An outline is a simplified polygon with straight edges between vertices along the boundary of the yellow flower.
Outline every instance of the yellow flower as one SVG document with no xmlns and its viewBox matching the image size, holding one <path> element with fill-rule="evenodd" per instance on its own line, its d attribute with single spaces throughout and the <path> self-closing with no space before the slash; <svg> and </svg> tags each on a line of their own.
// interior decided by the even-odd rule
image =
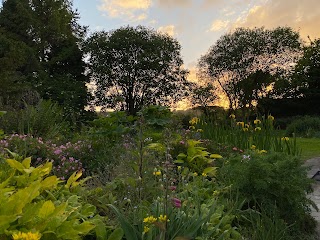
<svg viewBox="0 0 320 240">
<path fill-rule="evenodd" d="M 255 131 L 261 131 L 261 127 L 257 127 L 256 126 Z"/>
<path fill-rule="evenodd" d="M 198 124 L 197 123 L 201 120 L 199 118 L 195 117 L 194 117 L 188 122 L 192 125 Z"/>
<path fill-rule="evenodd" d="M 235 119 L 236 116 L 233 114 L 232 114 L 228 117 L 234 119 Z"/>
<path fill-rule="evenodd" d="M 269 115 L 268 117 L 268 121 L 269 120 L 273 121 L 274 119 L 275 118 L 271 115 Z"/>
<path fill-rule="evenodd" d="M 244 125 L 244 122 L 237 122 L 236 124 L 237 126 L 241 126 L 243 129 Z"/>
<path fill-rule="evenodd" d="M 206 173 L 202 173 L 202 176 L 206 177 L 208 175 Z"/>
<path fill-rule="evenodd" d="M 159 219 L 160 222 L 169 222 L 169 220 L 167 216 L 168 215 L 163 215 L 161 214 L 158 219 Z"/>
<path fill-rule="evenodd" d="M 203 130 L 201 129 L 197 129 L 197 132 L 203 132 Z"/>
<path fill-rule="evenodd" d="M 152 173 L 154 174 L 152 175 L 159 176 L 161 175 L 161 171 L 156 171 Z"/>
<path fill-rule="evenodd" d="M 260 154 L 263 154 L 268 152 L 265 150 L 261 150 L 257 152 Z"/>
<path fill-rule="evenodd" d="M 249 124 L 245 124 L 245 127 L 248 128 L 251 126 Z"/>
<path fill-rule="evenodd" d="M 249 129 L 247 128 L 242 128 L 243 131 L 249 131 Z"/>
<path fill-rule="evenodd" d="M 181 171 L 182 168 L 183 167 L 179 166 L 177 167 L 178 171 Z"/>
<path fill-rule="evenodd" d="M 254 120 L 254 124 L 257 125 L 257 124 L 261 124 L 261 121 L 259 119 L 255 119 L 257 120 Z"/>
<path fill-rule="evenodd" d="M 14 240 L 39 240 L 41 238 L 41 234 L 37 232 L 36 233 L 28 232 L 29 233 L 17 232 L 19 233 L 15 233 L 12 235 L 13 239 Z"/>
<path fill-rule="evenodd" d="M 256 148 L 255 144 L 254 146 L 253 144 L 251 147 L 251 150 L 255 150 Z"/>
<path fill-rule="evenodd" d="M 144 227 L 143 233 L 147 233 L 150 229 L 149 227 L 145 226 Z"/>
<path fill-rule="evenodd" d="M 189 129 L 194 130 L 195 130 L 195 126 L 189 126 Z"/>
<path fill-rule="evenodd" d="M 199 173 L 195 172 L 194 171 L 193 176 L 198 176 L 198 174 Z"/>
<path fill-rule="evenodd" d="M 158 219 L 152 216 L 150 216 L 145 218 L 144 217 L 143 223 L 152 224 L 156 222 L 157 220 Z"/>
</svg>

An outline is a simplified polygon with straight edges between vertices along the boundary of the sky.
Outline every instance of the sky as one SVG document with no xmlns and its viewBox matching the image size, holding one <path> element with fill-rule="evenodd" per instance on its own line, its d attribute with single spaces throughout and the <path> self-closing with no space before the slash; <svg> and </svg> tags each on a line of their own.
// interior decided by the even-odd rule
<svg viewBox="0 0 320 240">
<path fill-rule="evenodd" d="M 181 53 L 186 67 L 190 70 L 192 77 L 198 60 L 222 35 L 229 32 L 238 27 L 263 27 L 270 29 L 280 26 L 288 26 L 300 32 L 303 39 L 307 40 L 308 35 L 311 39 L 320 38 L 320 0 L 74 0 L 73 5 L 80 15 L 79 24 L 88 26 L 90 32 L 103 30 L 108 31 L 116 29 L 122 26 L 132 26 L 143 25 L 167 33 L 178 40 L 182 47 Z"/>
</svg>

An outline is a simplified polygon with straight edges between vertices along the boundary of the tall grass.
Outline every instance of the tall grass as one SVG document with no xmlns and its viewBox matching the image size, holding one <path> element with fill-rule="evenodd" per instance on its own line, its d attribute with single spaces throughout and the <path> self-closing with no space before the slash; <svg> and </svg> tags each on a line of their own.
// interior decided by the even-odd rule
<svg viewBox="0 0 320 240">
<path fill-rule="evenodd" d="M 284 152 L 290 155 L 300 155 L 301 151 L 297 146 L 295 137 L 289 138 L 281 135 L 281 132 L 274 127 L 274 119 L 271 115 L 266 118 L 262 117 L 251 122 L 237 122 L 236 119 L 231 117 L 228 121 L 218 121 L 206 118 L 202 119 L 198 122 L 196 127 L 203 130 L 202 137 L 206 139 L 209 139 L 217 143 L 223 144 L 243 150 L 250 149 L 259 151 L 266 150 L 264 151 Z"/>
</svg>

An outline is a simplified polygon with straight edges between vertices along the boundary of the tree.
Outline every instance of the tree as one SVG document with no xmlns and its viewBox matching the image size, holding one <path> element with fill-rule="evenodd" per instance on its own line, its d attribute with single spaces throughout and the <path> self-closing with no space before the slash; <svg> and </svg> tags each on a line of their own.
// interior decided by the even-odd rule
<svg viewBox="0 0 320 240">
<path fill-rule="evenodd" d="M 291 29 L 286 27 L 279 27 L 272 30 L 266 30 L 263 28 L 256 28 L 252 29 L 238 28 L 234 32 L 226 34 L 220 38 L 198 62 L 199 74 L 201 79 L 208 79 L 213 83 L 221 87 L 228 99 L 230 108 L 252 107 L 253 103 L 268 93 L 268 89 L 272 89 L 277 80 L 281 79 L 288 74 L 292 68 L 292 64 L 296 62 L 299 57 L 300 47 L 299 34 Z"/>
<path fill-rule="evenodd" d="M 90 67 L 91 79 L 96 84 L 96 89 L 94 93 L 96 98 L 96 105 L 106 108 L 112 108 L 126 111 L 130 114 L 135 115 L 143 106 L 154 105 L 167 105 L 173 101 L 177 101 L 187 94 L 188 84 L 186 77 L 187 71 L 181 67 L 183 63 L 180 53 L 181 48 L 178 41 L 169 36 L 141 26 L 133 27 L 128 26 L 109 32 L 96 32 L 88 39 L 86 44 Z"/>
<path fill-rule="evenodd" d="M 197 107 L 201 107 L 204 111 L 204 112 L 207 116 L 209 114 L 209 110 L 208 108 L 210 105 L 211 107 L 214 102 L 214 101 L 218 99 L 218 96 L 216 92 L 218 90 L 210 83 L 208 83 L 203 86 L 195 85 L 193 89 L 192 90 L 192 95 L 191 102 L 193 106 Z"/>
<path fill-rule="evenodd" d="M 62 105 L 66 113 L 78 119 L 84 112 L 84 108 L 87 104 L 89 97 L 86 87 L 89 78 L 84 74 L 86 65 L 83 60 L 83 53 L 80 47 L 86 33 L 86 29 L 77 24 L 78 14 L 72 10 L 72 3 L 68 0 L 6 0 L 0 12 L 0 30 L 3 35 L 2 39 L 10 47 L 6 49 L 1 49 L 0 56 L 0 63 L 8 65 L 8 70 L 1 71 L 2 76 L 1 81 L 6 81 L 6 83 L 27 85 L 30 88 L 37 91 L 43 99 L 51 99 Z M 16 67 L 14 58 L 18 57 L 19 61 Z M 14 46 L 19 46 L 21 50 L 16 50 Z"/>
</svg>

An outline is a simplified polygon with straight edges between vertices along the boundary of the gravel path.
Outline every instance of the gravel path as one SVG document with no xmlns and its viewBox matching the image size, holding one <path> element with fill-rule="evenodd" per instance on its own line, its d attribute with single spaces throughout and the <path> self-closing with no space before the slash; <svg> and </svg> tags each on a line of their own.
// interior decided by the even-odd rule
<svg viewBox="0 0 320 240">
<path fill-rule="evenodd" d="M 320 210 L 320 162 L 320 157 L 316 157 L 318 158 L 313 158 L 306 161 L 304 165 L 310 168 L 308 172 L 308 177 L 317 180 L 313 185 L 313 193 L 309 194 L 310 199 L 315 202 L 315 203 L 319 209 Z M 318 239 L 320 239 L 320 211 L 319 212 L 315 209 L 313 208 L 310 210 L 312 210 L 311 214 L 315 219 L 318 223 L 317 229 Z"/>
</svg>

